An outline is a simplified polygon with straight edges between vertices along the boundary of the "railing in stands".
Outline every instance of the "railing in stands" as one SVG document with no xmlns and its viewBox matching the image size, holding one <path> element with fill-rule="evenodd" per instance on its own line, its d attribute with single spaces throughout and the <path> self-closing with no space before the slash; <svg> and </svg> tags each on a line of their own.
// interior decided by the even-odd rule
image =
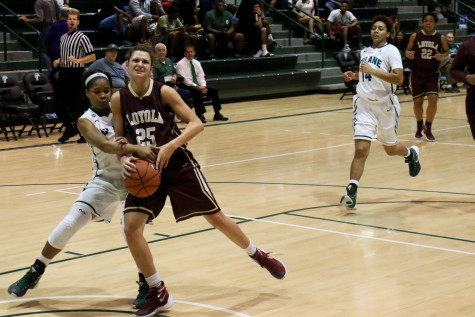
<svg viewBox="0 0 475 317">
<path fill-rule="evenodd" d="M 8 52 L 6 34 L 8 32 L 15 37 L 20 41 L 32 49 L 33 52 L 37 53 L 38 57 L 38 69 L 41 73 L 42 67 L 41 54 L 40 41 L 41 37 L 40 32 L 29 23 L 25 21 L 21 21 L 26 24 L 25 25 L 36 33 L 38 37 L 38 43 L 37 47 L 34 46 L 26 40 L 18 33 L 9 26 L 5 24 L 6 19 L 6 15 L 9 14 L 17 19 L 20 17 L 17 14 L 4 4 L 0 1 L 0 8 L 2 11 L 2 20 L 0 20 L 0 26 L 3 30 L 3 43 L 4 57 L 3 59 L 5 63 L 8 60 L 7 53 Z"/>
<path fill-rule="evenodd" d="M 290 2 L 286 3 L 287 7 L 286 13 L 281 12 L 281 11 L 274 8 L 270 8 L 270 6 L 266 1 L 259 0 L 262 6 L 272 10 L 273 14 L 277 14 L 285 18 L 289 22 L 294 25 L 308 32 L 318 38 L 320 37 L 318 34 L 311 31 L 306 27 L 302 25 L 297 21 L 292 18 L 292 11 L 294 8 L 299 12 L 304 14 L 314 20 L 314 26 L 316 22 L 322 25 L 323 34 L 325 31 L 325 25 L 318 19 L 308 14 Z M 321 67 L 324 68 L 325 46 L 325 40 L 323 36 L 321 36 L 321 52 L 322 50 L 321 59 Z M 288 39 L 289 47 L 291 44 L 292 30 L 293 29 L 289 28 L 288 35 Z"/>
<path fill-rule="evenodd" d="M 475 8 L 471 0 L 451 0 L 449 5 L 447 1 L 427 0 L 423 0 L 424 4 L 433 6 L 437 6 L 441 7 L 442 11 L 451 22 L 452 19 L 454 35 L 456 29 L 461 29 L 468 28 L 469 33 L 475 31 Z"/>
</svg>

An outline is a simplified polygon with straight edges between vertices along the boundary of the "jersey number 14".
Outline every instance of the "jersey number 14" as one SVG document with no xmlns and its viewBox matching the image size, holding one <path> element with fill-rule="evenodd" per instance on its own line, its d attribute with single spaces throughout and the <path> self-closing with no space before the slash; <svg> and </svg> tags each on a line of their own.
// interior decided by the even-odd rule
<svg viewBox="0 0 475 317">
<path fill-rule="evenodd" d="M 364 82 L 365 80 L 370 81 L 372 80 L 372 76 L 373 75 L 369 74 L 364 73 L 362 77 Z"/>
</svg>

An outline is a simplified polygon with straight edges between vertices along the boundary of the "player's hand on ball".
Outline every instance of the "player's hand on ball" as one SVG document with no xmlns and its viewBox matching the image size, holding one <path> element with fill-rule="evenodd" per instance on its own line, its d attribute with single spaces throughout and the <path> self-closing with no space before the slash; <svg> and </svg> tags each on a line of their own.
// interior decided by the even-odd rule
<svg viewBox="0 0 475 317">
<path fill-rule="evenodd" d="M 125 157 L 125 156 L 121 158 L 122 162 L 122 173 L 123 177 L 127 176 L 131 177 L 131 173 L 135 173 L 136 171 L 135 161 L 138 159 L 134 157 Z"/>
<path fill-rule="evenodd" d="M 156 161 L 157 154 L 156 154 L 159 150 L 160 148 L 153 146 L 140 146 L 140 145 L 136 147 L 135 152 L 136 155 L 143 160 L 153 163 Z"/>
</svg>

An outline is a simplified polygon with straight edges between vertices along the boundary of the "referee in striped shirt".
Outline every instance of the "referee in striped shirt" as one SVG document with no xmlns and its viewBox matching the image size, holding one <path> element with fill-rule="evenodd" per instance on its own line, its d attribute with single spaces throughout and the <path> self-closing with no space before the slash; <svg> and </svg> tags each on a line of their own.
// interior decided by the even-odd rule
<svg viewBox="0 0 475 317">
<path fill-rule="evenodd" d="M 78 10 L 74 9 L 70 9 L 68 13 L 68 18 L 67 23 L 69 31 L 60 38 L 60 59 L 54 61 L 54 67 L 60 67 L 59 76 L 55 83 L 54 92 L 54 107 L 59 119 L 64 123 L 66 129 L 62 137 L 57 140 L 63 143 L 79 133 L 76 127 L 77 120 L 85 112 L 85 102 L 84 89 L 82 86 L 82 78 L 85 64 L 95 61 L 96 59 L 93 47 L 88 37 L 77 29 L 80 21 L 80 14 Z M 77 143 L 85 143 L 85 139 L 81 136 Z"/>
</svg>

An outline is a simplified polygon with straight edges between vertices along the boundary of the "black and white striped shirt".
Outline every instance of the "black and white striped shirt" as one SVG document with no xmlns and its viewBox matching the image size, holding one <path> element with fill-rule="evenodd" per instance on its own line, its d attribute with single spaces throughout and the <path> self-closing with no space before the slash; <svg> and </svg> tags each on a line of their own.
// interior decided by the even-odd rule
<svg viewBox="0 0 475 317">
<path fill-rule="evenodd" d="M 73 56 L 78 59 L 80 59 L 86 56 L 94 53 L 93 47 L 88 37 L 80 31 L 76 30 L 76 31 L 62 35 L 60 41 L 60 49 L 61 59 L 60 66 L 63 68 L 83 68 L 86 64 L 78 63 L 73 63 L 67 60 L 68 56 Z"/>
</svg>

